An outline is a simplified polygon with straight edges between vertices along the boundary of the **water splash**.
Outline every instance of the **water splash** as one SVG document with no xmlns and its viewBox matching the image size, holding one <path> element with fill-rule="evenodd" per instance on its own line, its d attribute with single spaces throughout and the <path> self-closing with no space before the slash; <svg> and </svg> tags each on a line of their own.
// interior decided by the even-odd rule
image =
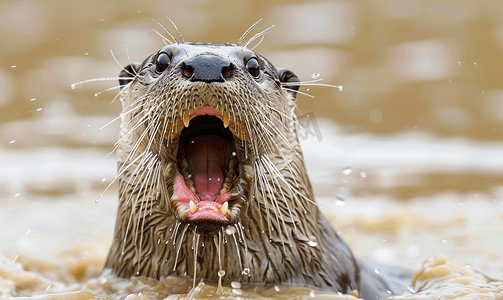
<svg viewBox="0 0 503 300">
<path fill-rule="evenodd" d="M 218 282 L 218 286 L 217 289 L 216 294 L 219 295 L 223 292 L 222 279 L 223 275 L 224 277 L 226 273 L 224 270 L 219 270 L 217 274 L 219 278 Z"/>
</svg>

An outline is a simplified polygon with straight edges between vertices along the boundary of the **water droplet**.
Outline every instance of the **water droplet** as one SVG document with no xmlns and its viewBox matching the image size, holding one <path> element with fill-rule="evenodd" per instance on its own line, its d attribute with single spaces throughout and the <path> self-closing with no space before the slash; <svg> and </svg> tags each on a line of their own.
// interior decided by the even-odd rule
<svg viewBox="0 0 503 300">
<path fill-rule="evenodd" d="M 442 238 L 442 242 L 443 244 L 447 244 L 448 243 L 448 239 L 444 238 L 443 240 Z"/>
<path fill-rule="evenodd" d="M 75 84 L 71 84 L 71 89 L 75 89 L 76 85 Z"/>
<path fill-rule="evenodd" d="M 310 291 L 309 296 L 312 298 L 316 297 L 315 296 L 315 291 L 311 290 Z"/>
<path fill-rule="evenodd" d="M 31 229 L 29 229 L 26 233 L 25 235 L 28 235 L 31 231 Z"/>
<path fill-rule="evenodd" d="M 15 143 L 15 140 L 13 140 L 9 142 L 11 144 Z"/>
<path fill-rule="evenodd" d="M 413 288 L 409 286 L 407 288 L 407 292 L 408 290 L 411 294 L 415 294 L 415 292 Z"/>
<path fill-rule="evenodd" d="M 17 66 L 16 65 L 12 65 L 11 68 L 16 68 Z"/>
<path fill-rule="evenodd" d="M 101 181 L 101 182 L 105 182 L 106 180 L 106 178 L 102 178 Z"/>
<path fill-rule="evenodd" d="M 42 110 L 42 109 L 43 108 L 39 108 L 35 110 L 38 112 Z"/>
<path fill-rule="evenodd" d="M 351 174 L 353 170 L 349 167 L 347 167 L 343 169 L 343 174 L 345 175 L 349 175 Z"/>
<path fill-rule="evenodd" d="M 312 239 L 314 240 L 310 240 L 306 243 L 310 246 L 313 247 L 317 247 L 318 244 L 316 240 Z"/>
<path fill-rule="evenodd" d="M 310 90 L 310 88 L 307 88 L 306 91 L 309 92 Z"/>
<path fill-rule="evenodd" d="M 218 273 L 217 273 L 220 278 L 224 276 L 225 276 L 226 272 L 223 270 L 219 270 Z"/>
<path fill-rule="evenodd" d="M 275 285 L 274 288 L 276 292 L 280 292 L 280 288 L 279 287 Z"/>
<path fill-rule="evenodd" d="M 242 271 L 242 275 L 249 276 L 250 276 L 250 269 L 248 268 L 244 268 Z"/>
<path fill-rule="evenodd" d="M 236 156 L 237 155 L 236 152 L 232 152 L 232 156 Z"/>
<path fill-rule="evenodd" d="M 465 264 L 466 269 L 467 268 L 471 268 L 470 264 Z"/>
<path fill-rule="evenodd" d="M 368 178 L 367 177 L 367 173 L 365 172 L 361 172 L 360 175 L 362 179 Z"/>
<path fill-rule="evenodd" d="M 234 281 L 232 282 L 231 283 L 231 287 L 233 288 L 240 289 L 242 285 L 240 284 L 242 283 Z"/>
<path fill-rule="evenodd" d="M 374 269 L 374 271 L 376 274 L 380 274 L 380 271 L 378 269 Z"/>
<path fill-rule="evenodd" d="M 85 55 L 86 56 L 89 54 L 86 52 Z"/>
<path fill-rule="evenodd" d="M 17 197 L 21 195 L 21 193 L 18 193 L 13 196 L 16 197 Z"/>
<path fill-rule="evenodd" d="M 343 91 L 343 87 L 341 84 L 339 87 L 339 91 L 343 92 L 341 91 Z"/>
<path fill-rule="evenodd" d="M 312 79 L 316 79 L 320 77 L 320 73 L 313 73 L 311 76 Z"/>
<path fill-rule="evenodd" d="M 475 62 L 474 61 L 474 66 L 477 67 L 477 63 Z"/>
<path fill-rule="evenodd" d="M 337 199 L 335 202 L 336 205 L 341 207 L 344 206 L 344 201 L 340 199 Z"/>
<path fill-rule="evenodd" d="M 459 61 L 458 60 L 458 65 L 461 66 L 461 62 Z"/>
<path fill-rule="evenodd" d="M 191 143 L 194 143 L 194 140 L 192 140 Z"/>
<path fill-rule="evenodd" d="M 16 255 L 14 259 L 12 260 L 12 264 L 13 263 L 18 259 L 19 255 Z"/>
<path fill-rule="evenodd" d="M 225 229 L 225 234 L 230 235 L 234 234 L 235 232 L 236 234 L 236 228 L 232 226 L 230 226 Z"/>
<path fill-rule="evenodd" d="M 33 98 L 29 100 L 32 101 L 32 102 L 36 100 L 36 98 Z"/>
</svg>

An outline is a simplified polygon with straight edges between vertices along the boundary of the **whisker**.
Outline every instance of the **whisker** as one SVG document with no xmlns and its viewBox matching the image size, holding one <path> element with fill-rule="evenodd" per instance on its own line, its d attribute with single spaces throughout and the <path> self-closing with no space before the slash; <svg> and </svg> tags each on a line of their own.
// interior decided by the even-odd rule
<svg viewBox="0 0 503 300">
<path fill-rule="evenodd" d="M 313 86 L 328 87 L 341 89 L 342 86 L 340 85 L 335 85 L 316 83 L 305 83 L 291 82 L 289 83 L 282 83 L 281 86 Z"/>
<path fill-rule="evenodd" d="M 181 33 L 176 25 L 170 18 L 166 16 L 166 17 L 172 24 L 177 31 L 182 42 L 182 43 L 186 43 L 185 42 Z"/>
<path fill-rule="evenodd" d="M 259 41 L 255 46 L 251 48 L 252 51 L 256 48 L 261 44 L 265 37 L 265 35 L 263 35 Z"/>
<path fill-rule="evenodd" d="M 100 131 L 115 121 L 121 119 L 121 117 L 126 113 L 122 113 L 122 114 L 115 118 L 110 121 L 104 125 L 100 128 L 97 130 Z M 126 112 L 127 113 L 129 113 L 143 106 L 141 105 L 139 106 L 138 106 Z"/>
<path fill-rule="evenodd" d="M 81 85 L 82 84 L 92 82 L 107 81 L 111 81 L 111 80 L 115 81 L 120 80 L 134 79 L 136 77 L 106 77 L 104 78 L 97 78 L 84 80 L 76 83 L 71 84 L 71 88 L 74 89 L 75 89 L 77 85 Z"/>
<path fill-rule="evenodd" d="M 124 68 L 120 63 L 116 57 L 112 49 L 110 49 L 110 52 L 114 60 L 120 68 L 125 70 L 129 75 L 134 76 L 136 76 L 137 75 L 134 69 L 133 67 L 134 74 L 133 74 L 127 70 L 124 69 Z"/>
<path fill-rule="evenodd" d="M 158 30 L 154 29 L 152 29 L 155 33 L 161 37 L 166 46 L 169 45 L 165 42 L 167 41 L 171 44 L 173 44 L 173 42 L 161 34 Z"/>
<path fill-rule="evenodd" d="M 261 18 L 247 29 L 240 38 L 236 44 L 236 46 L 239 46 L 241 43 L 246 37 L 256 26 L 262 22 L 262 18 Z"/>
<path fill-rule="evenodd" d="M 150 18 L 159 25 L 177 44 L 179 44 L 177 40 L 163 25 L 155 20 L 154 18 Z"/>
<path fill-rule="evenodd" d="M 283 86 L 282 89 L 287 91 L 294 92 L 298 94 L 301 94 L 307 96 L 311 98 L 315 98 L 315 97 L 311 95 L 297 90 L 285 88 Z"/>
<path fill-rule="evenodd" d="M 263 31 L 259 33 L 258 33 L 251 38 L 250 39 L 248 42 L 243 45 L 243 48 L 245 48 L 252 42 L 256 39 L 272 31 L 270 30 L 275 26 L 273 25 Z"/>
<path fill-rule="evenodd" d="M 125 86 L 126 85 L 118 85 L 120 86 L 116 86 L 103 90 L 98 92 L 93 95 L 96 97 L 97 97 L 101 94 L 105 92 L 111 91 L 114 90 L 119 89 Z"/>
</svg>

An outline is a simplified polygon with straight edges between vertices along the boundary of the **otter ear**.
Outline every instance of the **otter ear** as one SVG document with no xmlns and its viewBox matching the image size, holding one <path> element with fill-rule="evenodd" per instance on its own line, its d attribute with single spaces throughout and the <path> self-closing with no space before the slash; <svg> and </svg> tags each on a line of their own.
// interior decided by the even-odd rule
<svg viewBox="0 0 503 300">
<path fill-rule="evenodd" d="M 299 78 L 291 71 L 287 69 L 283 68 L 276 68 L 277 73 L 280 81 L 282 83 L 289 83 L 281 86 L 294 98 L 292 99 L 296 99 L 296 95 L 300 85 L 297 85 L 293 83 L 300 82 Z"/>
<path fill-rule="evenodd" d="M 142 63 L 133 62 L 122 70 L 119 75 L 120 78 L 119 81 L 121 88 L 131 82 L 136 75 L 139 70 L 140 70 L 141 64 Z"/>
</svg>

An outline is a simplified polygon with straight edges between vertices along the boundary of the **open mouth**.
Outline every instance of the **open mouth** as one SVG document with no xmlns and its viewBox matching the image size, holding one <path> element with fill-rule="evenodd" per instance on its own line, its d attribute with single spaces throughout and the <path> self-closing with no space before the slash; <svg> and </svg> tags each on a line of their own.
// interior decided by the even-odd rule
<svg viewBox="0 0 503 300">
<path fill-rule="evenodd" d="M 211 221 L 221 223 L 228 223 L 239 208 L 243 194 L 243 190 L 240 185 L 238 156 L 235 146 L 235 138 L 229 127 L 229 120 L 208 106 L 205 106 L 184 119 L 184 128 L 181 132 L 178 141 L 177 166 L 176 177 L 173 186 L 173 194 L 171 198 L 171 205 L 177 212 L 181 220 L 193 222 L 204 221 Z"/>
</svg>

